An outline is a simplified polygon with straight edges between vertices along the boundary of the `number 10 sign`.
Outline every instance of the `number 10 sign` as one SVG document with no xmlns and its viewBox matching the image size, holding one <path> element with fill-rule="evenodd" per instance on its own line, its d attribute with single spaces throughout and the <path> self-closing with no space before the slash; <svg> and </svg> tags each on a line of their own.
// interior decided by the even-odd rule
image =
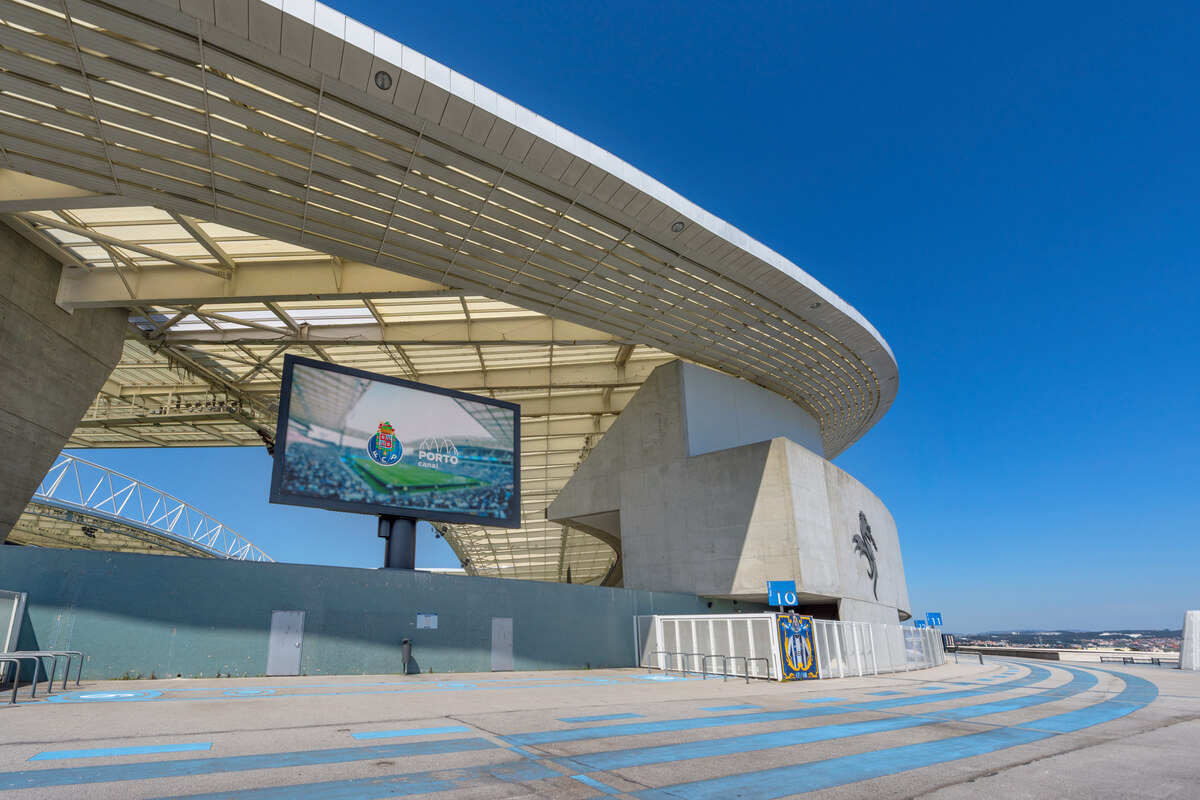
<svg viewBox="0 0 1200 800">
<path fill-rule="evenodd" d="M 797 605 L 798 599 L 796 589 L 795 581 L 768 581 L 768 605 L 782 607 L 793 606 Z"/>
</svg>

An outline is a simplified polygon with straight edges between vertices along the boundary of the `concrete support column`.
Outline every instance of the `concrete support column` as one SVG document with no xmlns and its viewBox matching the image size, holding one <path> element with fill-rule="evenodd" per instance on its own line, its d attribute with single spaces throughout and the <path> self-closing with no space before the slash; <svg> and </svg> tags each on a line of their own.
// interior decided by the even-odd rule
<svg viewBox="0 0 1200 800">
<path fill-rule="evenodd" d="M 1180 669 L 1194 671 L 1200 671 L 1200 610 L 1190 610 L 1185 613 L 1182 635 L 1180 659 Z"/>
<path fill-rule="evenodd" d="M 103 385 L 121 355 L 127 312 L 123 309 L 91 309 L 69 313 L 54 304 L 62 266 L 4 224 L 0 223 L 0 544 L 4 541 L 36 488 Z"/>
</svg>

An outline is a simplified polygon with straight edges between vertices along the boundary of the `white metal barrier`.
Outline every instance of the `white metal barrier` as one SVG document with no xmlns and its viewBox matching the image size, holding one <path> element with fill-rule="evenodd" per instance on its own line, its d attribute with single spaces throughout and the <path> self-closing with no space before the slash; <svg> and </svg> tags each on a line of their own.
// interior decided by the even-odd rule
<svg viewBox="0 0 1200 800">
<path fill-rule="evenodd" d="M 781 673 L 774 613 L 756 614 L 714 615 L 642 616 L 637 617 L 639 665 L 661 669 L 679 669 L 679 660 L 668 664 L 668 657 L 664 653 L 675 652 L 710 656 L 717 655 L 747 660 L 746 665 L 750 677 L 778 679 Z M 700 659 L 692 659 L 696 665 L 688 664 L 688 671 L 701 672 Z"/>
<path fill-rule="evenodd" d="M 639 666 L 668 670 L 680 670 L 681 660 L 677 654 L 672 662 L 669 653 L 694 655 L 683 660 L 684 670 L 702 672 L 702 656 L 722 656 L 732 659 L 761 659 L 748 663 L 749 677 L 779 679 L 782 673 L 775 613 L 760 614 L 651 616 L 637 616 L 637 649 Z M 822 678 L 870 675 L 929 668 L 946 662 L 939 629 L 861 622 L 814 620 L 814 634 L 819 672 Z"/>
<path fill-rule="evenodd" d="M 819 669 L 822 678 L 870 675 L 929 668 L 946 662 L 939 629 L 875 623 L 840 621 L 813 620 Z"/>
</svg>

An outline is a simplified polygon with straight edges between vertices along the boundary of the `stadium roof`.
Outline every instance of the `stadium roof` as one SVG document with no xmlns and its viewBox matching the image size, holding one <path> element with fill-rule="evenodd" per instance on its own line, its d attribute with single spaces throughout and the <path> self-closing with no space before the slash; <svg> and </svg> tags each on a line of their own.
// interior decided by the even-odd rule
<svg viewBox="0 0 1200 800">
<path fill-rule="evenodd" d="M 58 302 L 66 308 L 122 306 L 131 312 L 124 357 L 69 443 L 74 447 L 247 445 L 273 438 L 281 358 L 287 352 L 510 400 L 522 406 L 524 525 L 519 531 L 455 527 L 447 537 L 473 573 L 553 580 L 600 581 L 613 561 L 609 545 L 545 521 L 542 511 L 652 369 L 677 356 L 746 379 L 792 399 L 819 420 L 828 458 L 849 447 L 884 415 L 897 393 L 897 365 L 885 341 L 856 310 L 791 262 L 603 150 L 420 54 L 324 6 L 301 0 L 127 0 L 121 3 L 0 0 L 0 217 L 65 264 Z"/>
</svg>

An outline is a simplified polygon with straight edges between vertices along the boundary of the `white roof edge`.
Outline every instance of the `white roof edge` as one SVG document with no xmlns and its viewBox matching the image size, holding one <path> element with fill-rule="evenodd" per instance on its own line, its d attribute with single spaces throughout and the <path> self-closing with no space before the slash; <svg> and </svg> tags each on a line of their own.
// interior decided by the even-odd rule
<svg viewBox="0 0 1200 800">
<path fill-rule="evenodd" d="M 373 31 L 371 54 L 394 65 L 399 69 L 406 69 L 393 58 L 396 53 L 408 50 L 427 65 L 419 77 L 432 82 L 475 107 L 477 93 L 497 98 L 496 109 L 484 109 L 528 132 L 554 144 L 612 174 L 773 267 L 817 294 L 863 328 L 878 341 L 895 363 L 895 356 L 890 346 L 877 330 L 860 312 L 815 278 L 792 262 L 731 224 L 700 207 L 677 192 L 604 149 L 469 78 L 393 39 L 323 4 L 307 0 L 285 0 L 282 11 L 306 24 L 316 25 L 331 35 L 360 48 L 366 37 L 361 33 L 362 27 Z M 350 41 L 346 33 L 355 28 L 354 41 Z"/>
</svg>

